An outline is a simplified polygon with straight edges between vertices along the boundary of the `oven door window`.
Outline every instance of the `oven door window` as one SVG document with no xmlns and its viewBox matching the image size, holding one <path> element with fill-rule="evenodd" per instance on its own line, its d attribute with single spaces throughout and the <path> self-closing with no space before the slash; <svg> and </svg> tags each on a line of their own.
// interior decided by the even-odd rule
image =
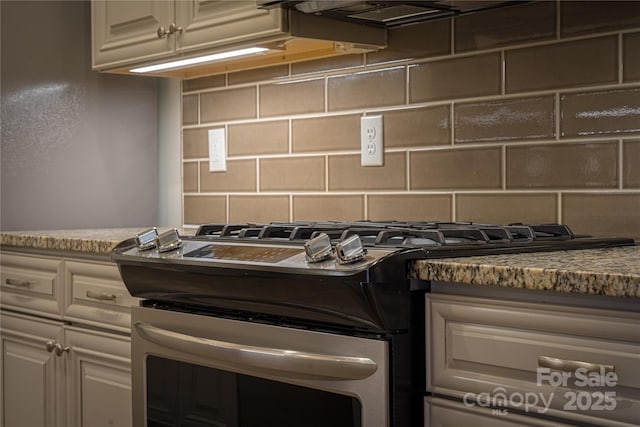
<svg viewBox="0 0 640 427">
<path fill-rule="evenodd" d="M 361 427 L 361 403 L 353 397 L 255 377 L 148 355 L 146 362 L 147 422 L 148 427 L 166 426 L 267 427 L 271 426 L 286 427 L 327 427 Z"/>
</svg>

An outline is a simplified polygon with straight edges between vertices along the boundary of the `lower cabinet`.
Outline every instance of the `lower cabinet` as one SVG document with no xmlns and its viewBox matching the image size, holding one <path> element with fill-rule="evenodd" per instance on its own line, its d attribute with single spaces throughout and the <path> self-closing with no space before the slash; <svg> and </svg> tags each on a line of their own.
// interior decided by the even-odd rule
<svg viewBox="0 0 640 427">
<path fill-rule="evenodd" d="M 530 416 L 532 422 L 542 418 L 564 420 L 570 423 L 607 427 L 640 426 L 640 312 L 546 303 L 431 293 L 426 296 L 426 328 L 427 346 L 426 377 L 427 391 L 437 396 L 447 396 L 464 404 L 462 408 L 486 409 L 497 426 L 501 420 L 509 420 L 501 414 L 521 413 Z"/>
<path fill-rule="evenodd" d="M 61 322 L 4 311 L 1 316 L 1 341 L 2 345 L 0 383 L 2 387 L 2 427 L 76 426 L 91 427 L 110 426 L 131 426 L 130 345 L 130 340 L 128 336 L 76 327 Z"/>
<path fill-rule="evenodd" d="M 548 420 L 525 416 L 515 413 L 510 412 L 506 409 L 498 410 L 494 410 L 487 408 L 481 408 L 477 406 L 472 407 L 463 403 L 446 399 L 433 397 L 427 397 L 424 404 L 425 412 L 425 421 L 424 425 L 427 427 L 457 427 L 462 426 L 485 427 L 518 427 L 522 426 L 541 427 L 570 427 L 571 425 Z"/>
</svg>

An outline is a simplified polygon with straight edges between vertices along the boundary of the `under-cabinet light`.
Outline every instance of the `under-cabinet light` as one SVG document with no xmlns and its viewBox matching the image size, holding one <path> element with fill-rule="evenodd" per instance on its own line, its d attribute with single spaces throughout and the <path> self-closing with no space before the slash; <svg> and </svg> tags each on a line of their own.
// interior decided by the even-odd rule
<svg viewBox="0 0 640 427">
<path fill-rule="evenodd" d="M 249 55 L 266 51 L 270 49 L 258 47 L 247 48 L 224 52 L 198 57 L 190 58 L 153 65 L 131 69 L 128 71 L 136 73 L 145 73 L 182 67 L 225 59 L 241 56 Z"/>
</svg>

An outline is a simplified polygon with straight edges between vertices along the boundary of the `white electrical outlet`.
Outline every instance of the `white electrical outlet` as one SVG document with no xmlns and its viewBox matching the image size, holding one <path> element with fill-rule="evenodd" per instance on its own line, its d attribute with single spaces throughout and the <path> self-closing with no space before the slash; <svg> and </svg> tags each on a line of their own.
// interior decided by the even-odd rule
<svg viewBox="0 0 640 427">
<path fill-rule="evenodd" d="M 209 172 L 227 171 L 226 162 L 226 137 L 224 128 L 218 128 L 216 129 L 210 129 L 208 132 L 209 158 Z"/>
<path fill-rule="evenodd" d="M 384 166 L 384 152 L 383 115 L 378 115 L 376 116 L 365 116 L 361 117 L 361 166 Z"/>
</svg>

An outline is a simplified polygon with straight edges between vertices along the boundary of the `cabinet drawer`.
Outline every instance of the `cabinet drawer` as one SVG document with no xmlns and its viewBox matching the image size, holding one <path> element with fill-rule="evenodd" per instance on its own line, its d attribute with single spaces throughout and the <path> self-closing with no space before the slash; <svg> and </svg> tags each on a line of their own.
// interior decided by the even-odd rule
<svg viewBox="0 0 640 427">
<path fill-rule="evenodd" d="M 433 427 L 456 427 L 463 426 L 486 427 L 519 427 L 523 426 L 540 427 L 569 427 L 572 425 L 539 418 L 531 417 L 512 412 L 507 409 L 495 410 L 488 408 L 483 408 L 476 406 L 465 405 L 464 403 L 451 400 L 433 397 L 427 397 L 424 404 L 425 418 L 424 426 Z"/>
<path fill-rule="evenodd" d="M 640 314 L 636 313 L 560 306 L 547 304 L 506 302 L 479 298 L 432 294 L 427 297 L 427 388 L 432 392 L 480 402 L 487 401 L 493 404 L 540 414 L 600 425 L 640 425 L 640 372 L 637 368 L 640 363 Z"/>
<path fill-rule="evenodd" d="M 1 268 L 1 288 L 0 301 L 4 307 L 17 308 L 31 312 L 43 312 L 57 315 L 61 315 L 61 292 L 59 282 L 61 261 L 60 259 L 19 254 L 3 253 L 0 258 Z"/>
<path fill-rule="evenodd" d="M 107 263 L 97 263 L 66 260 L 64 270 L 66 295 L 63 319 L 71 321 L 75 321 L 124 332 L 130 332 L 130 306 L 138 304 L 138 299 L 131 296 L 122 281 L 118 270 L 115 265 Z"/>
</svg>

